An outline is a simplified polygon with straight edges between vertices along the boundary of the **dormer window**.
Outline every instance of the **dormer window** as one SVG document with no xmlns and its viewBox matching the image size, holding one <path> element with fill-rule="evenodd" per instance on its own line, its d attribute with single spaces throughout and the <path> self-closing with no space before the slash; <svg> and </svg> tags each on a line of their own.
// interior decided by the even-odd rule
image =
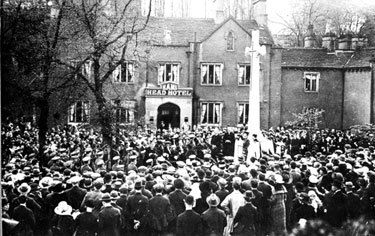
<svg viewBox="0 0 375 236">
<path fill-rule="evenodd" d="M 234 36 L 233 32 L 229 31 L 231 32 L 228 32 L 226 39 L 226 50 L 229 51 L 234 51 Z"/>
<path fill-rule="evenodd" d="M 171 30 L 164 30 L 164 43 L 167 44 L 171 44 Z"/>
</svg>

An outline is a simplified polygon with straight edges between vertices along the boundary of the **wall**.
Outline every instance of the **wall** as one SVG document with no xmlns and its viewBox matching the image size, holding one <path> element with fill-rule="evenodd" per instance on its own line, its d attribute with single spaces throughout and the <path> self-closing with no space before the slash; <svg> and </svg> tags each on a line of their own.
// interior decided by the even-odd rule
<svg viewBox="0 0 375 236">
<path fill-rule="evenodd" d="M 342 128 L 342 120 L 343 106 L 342 102 L 343 94 L 343 73 L 341 70 L 333 69 L 318 69 L 306 68 L 302 69 L 282 68 L 281 95 L 281 125 L 285 125 L 285 122 L 294 119 L 292 113 L 298 113 L 302 112 L 303 107 L 313 107 L 326 110 L 322 122 L 321 127 L 327 127 L 339 129 Z M 304 72 L 320 72 L 319 91 L 318 93 L 308 93 L 304 92 Z"/>
<path fill-rule="evenodd" d="M 270 62 L 271 66 L 269 68 L 270 72 L 269 83 L 269 120 L 268 127 L 275 127 L 280 126 L 281 118 L 281 104 L 282 106 L 281 97 L 281 82 L 282 70 L 281 68 L 282 48 L 272 48 L 270 56 Z"/>
<path fill-rule="evenodd" d="M 371 75 L 370 70 L 362 71 L 355 71 L 351 70 L 345 72 L 345 90 L 344 103 L 345 101 L 344 110 L 344 117 L 343 128 L 350 128 L 350 126 L 361 124 L 366 124 L 370 123 L 371 89 Z"/>
<path fill-rule="evenodd" d="M 207 40 L 203 42 L 198 49 L 196 68 L 200 68 L 200 63 L 205 62 L 209 62 L 224 63 L 222 86 L 213 86 L 201 85 L 200 76 L 200 69 L 195 70 L 195 81 L 196 85 L 195 90 L 196 95 L 199 101 L 214 101 L 223 102 L 222 119 L 222 125 L 225 126 L 229 125 L 233 126 L 237 125 L 237 102 L 248 102 L 249 96 L 249 86 L 238 86 L 238 71 L 237 67 L 239 63 L 250 63 L 251 57 L 245 55 L 245 48 L 251 46 L 251 36 L 246 33 L 239 25 L 232 20 L 229 20 L 220 28 L 210 36 Z M 234 51 L 227 51 L 225 36 L 230 30 L 234 32 L 235 38 L 235 44 Z M 264 89 L 263 79 L 267 71 L 269 71 L 269 64 L 263 62 L 268 59 L 266 55 L 265 57 L 261 57 L 261 69 L 260 88 Z M 264 92 L 260 91 L 261 97 L 260 101 L 267 100 L 268 92 Z M 263 112 L 264 107 L 261 103 L 261 114 L 268 113 L 268 111 Z M 261 123 L 262 126 L 267 126 L 267 121 Z M 196 105 L 197 113 L 200 113 L 200 108 Z"/>
</svg>

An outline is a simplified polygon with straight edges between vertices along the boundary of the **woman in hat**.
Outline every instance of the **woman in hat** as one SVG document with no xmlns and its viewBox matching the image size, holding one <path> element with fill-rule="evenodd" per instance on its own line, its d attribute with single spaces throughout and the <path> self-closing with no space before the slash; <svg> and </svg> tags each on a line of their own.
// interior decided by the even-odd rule
<svg viewBox="0 0 375 236">
<path fill-rule="evenodd" d="M 272 231 L 273 231 L 275 235 L 284 235 L 286 232 L 286 211 L 285 202 L 287 198 L 287 191 L 285 187 L 283 185 L 284 182 L 282 176 L 278 174 L 276 174 L 274 179 L 275 183 L 274 187 L 275 191 L 273 197 L 274 200 L 272 208 L 272 213 L 273 218 Z"/>
<path fill-rule="evenodd" d="M 52 219 L 51 223 L 52 227 L 52 232 L 53 236 L 72 236 L 74 232 L 74 220 L 72 215 L 72 207 L 69 205 L 64 201 L 60 201 L 58 205 L 54 210 L 55 215 Z"/>
<path fill-rule="evenodd" d="M 251 236 L 256 235 L 256 222 L 258 219 L 258 211 L 256 207 L 252 204 L 252 200 L 254 197 L 253 191 L 249 190 L 244 193 L 245 204 L 239 208 L 234 218 L 233 225 L 234 223 L 233 231 L 232 235 L 242 235 Z"/>
</svg>

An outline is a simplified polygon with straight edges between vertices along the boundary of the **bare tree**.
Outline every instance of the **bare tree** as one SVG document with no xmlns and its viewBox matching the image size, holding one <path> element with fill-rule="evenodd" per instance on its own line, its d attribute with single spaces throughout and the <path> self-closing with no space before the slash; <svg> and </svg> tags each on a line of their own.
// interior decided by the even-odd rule
<svg viewBox="0 0 375 236">
<path fill-rule="evenodd" d="M 140 54 L 139 49 L 138 34 L 144 30 L 148 24 L 151 11 L 151 2 L 150 0 L 146 15 L 142 15 L 139 3 L 139 1 L 133 0 L 69 0 L 69 4 L 71 16 L 71 22 L 76 27 L 74 31 L 69 32 L 70 43 L 67 46 L 69 49 L 65 59 L 61 59 L 59 63 L 63 65 L 70 65 L 71 69 L 74 70 L 78 78 L 84 82 L 94 98 L 98 109 L 99 122 L 104 142 L 111 146 L 114 132 L 112 107 L 105 95 L 105 84 L 111 81 L 112 75 L 116 69 L 130 59 L 139 60 Z M 89 65 L 92 74 L 83 73 L 82 68 Z M 76 65 L 71 65 L 70 60 L 80 61 Z"/>
<path fill-rule="evenodd" d="M 2 26 L 1 30 L 2 46 L 2 71 L 3 77 L 2 81 L 3 89 L 2 95 L 5 94 L 7 102 L 16 100 L 18 96 L 22 97 L 24 102 L 30 106 L 35 106 L 39 112 L 38 120 L 39 134 L 39 151 L 42 152 L 46 139 L 46 133 L 48 130 L 48 120 L 50 116 L 50 101 L 51 97 L 73 86 L 77 87 L 77 81 L 71 79 L 73 75 L 63 67 L 60 67 L 56 62 L 60 54 L 61 48 L 66 40 L 63 36 L 63 22 L 65 18 L 67 9 L 65 0 L 54 0 L 54 2 L 25 0 L 10 0 L 2 4 Z M 58 11 L 51 7 L 51 3 L 58 7 Z M 13 94 L 9 94 L 10 91 L 17 92 Z"/>
</svg>

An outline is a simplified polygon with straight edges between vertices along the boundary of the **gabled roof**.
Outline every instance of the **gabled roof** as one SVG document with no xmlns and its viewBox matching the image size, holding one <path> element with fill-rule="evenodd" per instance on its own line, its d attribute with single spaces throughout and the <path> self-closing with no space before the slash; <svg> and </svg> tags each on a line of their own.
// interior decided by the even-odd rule
<svg viewBox="0 0 375 236">
<path fill-rule="evenodd" d="M 285 48 L 282 52 L 282 60 L 281 67 L 299 67 L 322 68 L 343 68 L 348 60 L 349 60 L 353 53 L 328 53 L 327 49 L 319 48 Z"/>
<path fill-rule="evenodd" d="M 251 34 L 251 30 L 256 29 L 260 29 L 260 44 L 273 44 L 272 37 L 267 28 L 258 28 L 257 22 L 252 20 L 248 21 L 238 21 L 230 17 L 220 24 L 216 24 L 213 18 L 166 18 L 150 17 L 149 23 L 145 30 L 140 33 L 140 37 L 147 38 L 152 40 L 152 44 L 156 45 L 177 46 L 188 46 L 188 42 L 201 42 L 205 40 L 223 25 L 231 19 L 235 22 L 248 33 Z M 165 34 L 165 30 L 171 30 L 171 42 L 166 45 L 164 41 Z"/>
</svg>

